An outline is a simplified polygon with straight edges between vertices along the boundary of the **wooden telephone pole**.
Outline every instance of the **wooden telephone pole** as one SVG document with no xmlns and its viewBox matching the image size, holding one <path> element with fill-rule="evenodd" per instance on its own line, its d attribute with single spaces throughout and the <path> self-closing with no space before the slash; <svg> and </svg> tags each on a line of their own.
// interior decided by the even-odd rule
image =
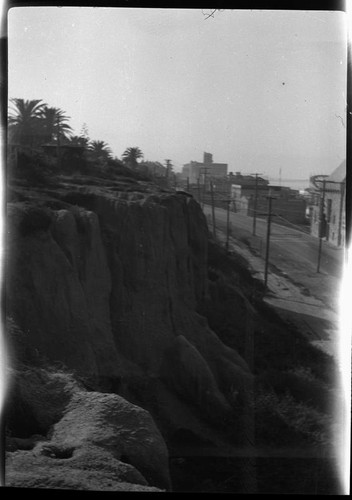
<svg viewBox="0 0 352 500">
<path fill-rule="evenodd" d="M 270 241 L 271 223 L 272 211 L 271 213 L 272 205 L 272 201 L 273 197 L 272 196 L 268 196 L 268 206 L 267 223 L 267 227 L 266 248 L 265 262 L 264 283 L 264 289 L 266 292 L 267 286 L 268 277 L 269 255 Z"/>
<path fill-rule="evenodd" d="M 231 199 L 227 200 L 227 208 L 226 227 L 226 242 L 225 249 L 226 247 L 226 252 L 228 252 L 229 244 L 230 223 L 229 217 L 230 215 L 230 207 Z"/>
<path fill-rule="evenodd" d="M 323 180 L 322 196 L 320 205 L 319 222 L 319 243 L 318 254 L 317 273 L 321 272 L 320 271 L 320 266 L 322 249 L 323 229 L 324 208 L 325 202 L 325 193 L 326 179 Z"/>
<path fill-rule="evenodd" d="M 204 185 L 203 186 L 203 195 L 202 204 L 202 208 L 204 208 L 206 193 L 206 188 L 207 176 L 209 168 L 207 167 L 200 167 L 199 173 L 199 177 L 198 179 L 200 183 L 200 175 L 203 174 Z"/>
<path fill-rule="evenodd" d="M 256 233 L 256 220 L 257 204 L 258 180 L 258 176 L 263 174 L 256 173 L 255 174 L 251 174 L 251 175 L 255 175 L 255 193 L 254 197 L 253 214 L 253 228 L 252 233 L 255 237 Z"/>
<path fill-rule="evenodd" d="M 171 161 L 170 159 L 165 159 L 166 165 L 166 180 L 168 185 L 169 185 L 170 179 L 170 175 L 172 170 L 172 166 Z"/>
<path fill-rule="evenodd" d="M 57 125 L 57 163 L 59 170 L 61 167 L 61 152 L 60 135 L 60 125 L 59 120 L 58 118 Z"/>
<path fill-rule="evenodd" d="M 198 201 L 200 205 L 201 203 L 201 194 L 200 183 L 200 179 L 198 176 L 197 180 L 198 196 Z M 202 210 L 203 208 L 203 203 L 202 205 Z"/>
<path fill-rule="evenodd" d="M 210 180 L 211 198 L 212 212 L 213 230 L 213 235 L 215 239 L 216 237 L 216 229 L 215 214 L 214 197 L 213 182 L 211 181 Z"/>
</svg>

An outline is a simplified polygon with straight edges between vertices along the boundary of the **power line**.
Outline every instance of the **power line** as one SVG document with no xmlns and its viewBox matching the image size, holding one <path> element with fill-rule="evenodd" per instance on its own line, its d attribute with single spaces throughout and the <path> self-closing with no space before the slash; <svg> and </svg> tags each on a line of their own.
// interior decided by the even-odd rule
<svg viewBox="0 0 352 500">
<path fill-rule="evenodd" d="M 291 213 L 289 214 L 293 213 L 302 214 L 302 210 L 292 210 L 288 208 L 279 208 L 279 210 L 285 212 L 285 211 Z M 259 210 L 255 211 L 258 213 L 259 213 Z M 280 215 L 280 213 L 276 214 L 279 215 Z"/>
<path fill-rule="evenodd" d="M 282 179 L 280 180 L 283 182 L 309 182 L 309 179 L 304 179 L 304 178 L 302 179 Z M 278 182 L 280 179 L 280 178 L 278 179 L 274 178 L 270 178 L 270 180 L 268 181 L 273 182 L 271 181 Z"/>
<path fill-rule="evenodd" d="M 297 231 L 299 231 L 305 234 L 311 235 L 310 234 L 310 232 L 308 231 L 303 230 L 300 226 L 298 226 L 282 216 L 277 214 L 275 214 L 277 217 L 283 220 L 292 226 L 292 227 L 297 228 Z"/>
</svg>

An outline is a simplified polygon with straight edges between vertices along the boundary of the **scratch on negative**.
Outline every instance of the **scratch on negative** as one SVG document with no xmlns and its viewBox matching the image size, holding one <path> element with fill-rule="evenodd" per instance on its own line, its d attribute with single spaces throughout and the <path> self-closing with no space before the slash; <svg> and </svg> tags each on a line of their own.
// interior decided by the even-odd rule
<svg viewBox="0 0 352 500">
<path fill-rule="evenodd" d="M 338 119 L 339 117 L 341 121 L 344 128 L 345 128 L 345 124 L 341 116 L 340 115 L 336 115 L 335 113 L 335 115 Z"/>
</svg>

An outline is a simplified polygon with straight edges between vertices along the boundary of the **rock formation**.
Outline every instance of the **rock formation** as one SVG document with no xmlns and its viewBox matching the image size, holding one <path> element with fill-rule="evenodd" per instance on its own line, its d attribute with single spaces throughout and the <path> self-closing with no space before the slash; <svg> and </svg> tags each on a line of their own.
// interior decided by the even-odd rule
<svg viewBox="0 0 352 500">
<path fill-rule="evenodd" d="M 18 434 L 25 433 L 32 435 L 24 438 L 14 437 L 7 437 L 7 447 L 8 453 L 5 475 L 5 485 L 12 487 L 55 488 L 84 490 L 91 489 L 101 491 L 161 491 L 169 490 L 171 486 L 168 468 L 168 453 L 165 443 L 150 414 L 146 411 L 115 394 L 88 392 L 80 387 L 71 375 L 62 371 L 51 372 L 37 367 L 12 373 L 13 393 L 11 392 L 10 412 L 17 414 L 9 416 L 12 423 L 18 419 L 18 425 L 28 419 L 26 430 L 23 426 L 12 430 Z M 39 430 L 43 434 L 33 434 L 34 429 Z"/>
<path fill-rule="evenodd" d="M 316 372 L 321 371 L 322 357 L 307 347 L 308 343 L 285 325 L 272 328 L 273 322 L 258 317 L 258 305 L 251 296 L 249 277 L 243 269 L 233 280 L 233 264 L 217 250 L 212 256 L 206 220 L 198 203 L 190 196 L 160 188 L 148 182 L 116 175 L 95 177 L 70 175 L 40 187 L 16 184 L 9 191 L 6 248 L 6 308 L 8 319 L 9 366 L 12 371 L 7 418 L 8 432 L 7 484 L 11 486 L 128 491 L 166 491 L 172 489 L 167 458 L 178 457 L 183 446 L 223 447 L 246 444 L 246 439 L 255 437 L 254 421 L 271 414 L 265 389 L 261 405 L 254 407 L 252 397 L 258 378 L 252 371 L 254 366 L 264 385 L 272 380 L 269 375 L 293 368 L 298 359 L 308 365 L 316 362 Z M 269 418 L 258 429 L 265 442 Z M 301 385 L 295 382 L 294 396 L 302 394 Z M 295 426 L 290 435 L 294 441 L 300 434 Z M 241 288 L 241 273 L 248 289 Z"/>
<path fill-rule="evenodd" d="M 9 484 L 45 487 L 84 488 L 85 480 L 88 488 L 94 489 L 100 480 L 92 471 L 96 466 L 104 477 L 104 488 L 121 489 L 123 483 L 139 484 L 139 488 L 170 489 L 166 446 L 156 424 L 167 440 L 183 435 L 215 443 L 223 426 L 230 425 L 239 409 L 236 402 L 253 378 L 247 364 L 235 350 L 222 343 L 199 312 L 209 299 L 207 257 L 208 230 L 205 218 L 197 202 L 191 197 L 163 190 L 145 182 L 97 181 L 92 188 L 70 180 L 45 189 L 16 186 L 11 193 L 8 209 L 7 231 L 6 294 L 9 325 L 10 364 L 34 362 L 38 369 L 23 368 L 14 375 L 9 407 L 10 449 L 7 478 Z M 86 389 L 77 388 L 73 382 L 58 393 L 52 380 L 45 377 L 46 364 L 55 366 L 59 363 L 74 372 Z M 99 465 L 108 456 L 108 469 Z M 36 469 L 29 473 L 31 462 Z"/>
<path fill-rule="evenodd" d="M 91 381 L 94 388 L 109 381 L 115 392 L 126 395 L 130 394 L 136 380 L 157 379 L 172 388 L 180 399 L 188 402 L 195 397 L 210 411 L 227 417 L 232 412 L 226 396 L 241 392 L 251 376 L 247 364 L 235 350 L 225 346 L 210 329 L 205 318 L 197 312 L 208 297 L 207 254 L 207 224 L 199 205 L 192 198 L 176 193 L 164 193 L 158 190 L 128 193 L 100 187 L 88 188 L 72 184 L 54 190 L 37 204 L 27 193 L 27 200 L 10 202 L 8 214 L 7 308 L 9 313 L 28 337 L 28 342 L 51 361 L 60 361 Z M 170 353 L 179 353 L 170 360 Z M 180 374 L 178 382 L 174 373 Z"/>
</svg>

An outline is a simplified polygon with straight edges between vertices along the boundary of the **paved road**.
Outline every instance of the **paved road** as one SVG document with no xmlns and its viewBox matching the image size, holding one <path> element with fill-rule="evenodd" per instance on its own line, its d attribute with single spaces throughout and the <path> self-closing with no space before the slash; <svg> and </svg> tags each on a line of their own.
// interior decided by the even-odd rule
<svg viewBox="0 0 352 500">
<path fill-rule="evenodd" d="M 292 269 L 311 272 L 316 272 L 318 263 L 319 243 L 318 239 L 293 228 L 280 225 L 272 221 L 270 241 L 269 262 L 276 265 L 282 270 L 289 273 Z M 334 247 L 323 240 L 320 264 L 320 272 L 337 278 L 341 277 L 343 262 L 343 249 Z M 237 228 L 243 231 L 243 236 L 252 237 L 253 218 L 239 213 L 230 212 L 230 221 L 234 237 Z M 258 218 L 256 220 L 256 234 L 257 238 L 252 238 L 252 245 L 256 245 L 259 251 L 261 246 L 261 256 L 265 255 L 267 224 L 266 220 Z M 215 207 L 215 215 L 217 224 L 221 226 L 226 225 L 226 210 Z M 211 206 L 204 205 L 204 212 L 207 216 L 211 215 Z"/>
<path fill-rule="evenodd" d="M 343 260 L 343 250 L 323 242 L 321 264 L 321 272 L 317 273 L 317 261 L 319 241 L 310 235 L 303 234 L 299 231 L 273 223 L 270 244 L 269 261 L 268 292 L 264 298 L 283 318 L 295 323 L 298 329 L 307 335 L 313 343 L 330 354 L 337 357 L 339 345 L 342 340 L 339 330 L 338 314 L 339 308 L 339 289 Z M 247 245 L 242 244 L 238 241 L 252 239 L 253 218 L 237 213 L 230 213 L 230 218 L 233 236 L 230 240 L 230 249 L 236 240 L 237 251 L 244 256 L 259 279 L 264 279 L 264 263 L 267 223 L 264 219 L 257 219 L 256 228 L 256 233 L 262 241 L 262 252 L 257 251 L 253 254 Z M 216 208 L 216 221 L 219 237 L 221 232 L 221 240 L 225 242 L 226 220 L 226 210 Z M 211 220 L 211 207 L 205 205 L 204 210 L 212 229 Z"/>
</svg>

